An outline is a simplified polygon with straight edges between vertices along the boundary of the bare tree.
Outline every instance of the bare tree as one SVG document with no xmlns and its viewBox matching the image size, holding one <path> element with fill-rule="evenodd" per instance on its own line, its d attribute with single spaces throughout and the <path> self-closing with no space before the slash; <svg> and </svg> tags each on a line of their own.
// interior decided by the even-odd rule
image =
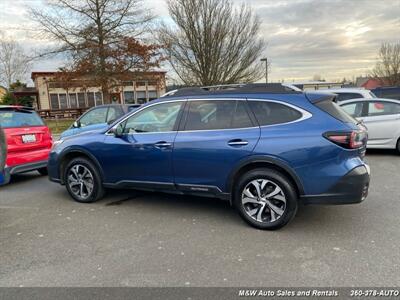
<svg viewBox="0 0 400 300">
<path fill-rule="evenodd" d="M 31 67 L 31 58 L 26 55 L 21 45 L 16 42 L 15 40 L 6 38 L 4 34 L 0 34 L 0 82 L 9 88 L 12 83 L 18 81 L 16 80 L 24 81 Z"/>
<path fill-rule="evenodd" d="M 166 46 L 167 58 L 175 72 L 184 83 L 190 85 L 207 85 L 246 82 L 256 81 L 264 76 L 264 69 L 259 59 L 265 47 L 265 43 L 259 36 L 260 21 L 248 6 L 243 5 L 235 9 L 229 0 L 167 0 L 168 7 L 170 16 L 175 23 L 174 27 L 169 27 L 164 24 L 159 32 L 159 41 Z"/>
<path fill-rule="evenodd" d="M 392 43 L 394 44 L 386 43 L 382 43 L 379 52 L 378 56 L 378 60 L 376 63 L 375 68 L 371 71 L 373 77 L 379 79 L 383 83 L 393 86 L 400 85 L 400 43 Z"/>
<path fill-rule="evenodd" d="M 151 12 L 145 6 L 142 0 L 48 0 L 47 5 L 38 9 L 31 9 L 31 16 L 40 26 L 42 36 L 58 43 L 54 48 L 48 50 L 43 54 L 65 54 L 69 59 L 67 64 L 62 69 L 62 77 L 71 80 L 75 73 L 78 78 L 89 74 L 94 84 L 101 86 L 105 103 L 110 101 L 110 91 L 115 85 L 115 80 L 135 71 L 139 71 L 158 66 L 160 58 L 158 45 L 145 45 L 139 40 L 149 28 L 153 19 Z"/>
</svg>

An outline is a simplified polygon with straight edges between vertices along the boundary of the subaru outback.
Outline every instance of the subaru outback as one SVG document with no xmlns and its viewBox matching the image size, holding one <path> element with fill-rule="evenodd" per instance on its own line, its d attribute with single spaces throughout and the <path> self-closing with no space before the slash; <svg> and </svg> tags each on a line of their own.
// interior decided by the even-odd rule
<svg viewBox="0 0 400 300">
<path fill-rule="evenodd" d="M 128 188 L 212 197 L 228 200 L 246 222 L 257 228 L 271 230 L 284 226 L 295 216 L 299 203 L 310 204 L 346 204 L 362 202 L 367 196 L 369 184 L 369 167 L 364 160 L 367 131 L 333 102 L 335 95 L 297 92 L 277 84 L 265 85 L 247 85 L 227 90 L 207 90 L 199 88 L 181 89 L 166 97 L 149 103 L 117 120 L 106 129 L 79 135 L 57 141 L 51 153 L 48 166 L 50 180 L 64 184 L 72 198 L 79 202 L 93 202 L 102 198 L 106 188 Z"/>
</svg>

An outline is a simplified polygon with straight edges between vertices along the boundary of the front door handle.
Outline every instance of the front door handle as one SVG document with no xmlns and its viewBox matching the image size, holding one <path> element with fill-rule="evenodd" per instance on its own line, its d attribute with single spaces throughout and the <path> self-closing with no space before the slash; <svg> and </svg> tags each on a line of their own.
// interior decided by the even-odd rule
<svg viewBox="0 0 400 300">
<path fill-rule="evenodd" d="M 230 140 L 228 143 L 229 146 L 244 146 L 248 145 L 248 141 L 240 139 L 232 139 L 234 140 Z"/>
<path fill-rule="evenodd" d="M 153 145 L 157 148 L 162 149 L 171 147 L 172 144 L 164 141 L 161 141 L 156 143 Z"/>
</svg>

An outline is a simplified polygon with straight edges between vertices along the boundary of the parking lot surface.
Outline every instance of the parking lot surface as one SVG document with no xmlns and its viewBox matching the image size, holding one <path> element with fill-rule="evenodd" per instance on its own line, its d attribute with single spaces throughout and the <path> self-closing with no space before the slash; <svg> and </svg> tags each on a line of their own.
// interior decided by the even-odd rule
<svg viewBox="0 0 400 300">
<path fill-rule="evenodd" d="M 72 201 L 64 187 L 51 183 L 44 177 L 31 173 L 16 177 L 11 184 L 0 189 L 0 286 L 246 286 L 333 286 L 397 286 L 400 280 L 400 156 L 388 151 L 368 152 L 367 159 L 371 166 L 372 178 L 369 198 L 362 204 L 343 206 L 304 206 L 300 208 L 296 217 L 289 225 L 278 231 L 271 232 L 257 230 L 246 225 L 227 202 L 213 199 L 129 191 L 110 191 L 103 201 L 92 204 L 80 204 Z"/>
</svg>

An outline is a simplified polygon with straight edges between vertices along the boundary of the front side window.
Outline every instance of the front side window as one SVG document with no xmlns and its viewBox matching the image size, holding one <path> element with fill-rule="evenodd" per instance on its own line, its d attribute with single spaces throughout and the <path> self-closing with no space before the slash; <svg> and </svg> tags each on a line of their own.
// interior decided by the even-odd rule
<svg viewBox="0 0 400 300">
<path fill-rule="evenodd" d="M 287 123 L 292 122 L 301 118 L 302 117 L 302 113 L 295 109 L 286 105 L 274 102 L 266 101 L 249 101 L 250 106 L 255 115 L 258 122 L 260 126 L 279 124 Z"/>
<path fill-rule="evenodd" d="M 196 130 L 207 130 L 228 129 L 252 127 L 252 123 L 247 113 L 245 101 L 231 100 L 203 100 L 199 101 L 191 101 L 185 127 L 185 131 Z"/>
<path fill-rule="evenodd" d="M 353 117 L 361 117 L 362 115 L 363 106 L 363 102 L 353 102 L 355 103 L 351 103 L 343 105 L 342 107 L 344 111 Z"/>
<path fill-rule="evenodd" d="M 123 111 L 121 107 L 117 106 L 111 106 L 108 111 L 106 123 L 111 123 L 117 119 L 121 116 L 123 115 Z"/>
<path fill-rule="evenodd" d="M 105 123 L 108 109 L 107 107 L 103 107 L 101 108 L 97 108 L 88 112 L 84 115 L 83 115 L 79 121 L 80 123 L 81 127 L 83 127 L 96 124 Z"/>
<path fill-rule="evenodd" d="M 173 131 L 175 127 L 177 120 L 179 112 L 184 102 L 173 102 L 169 103 L 164 103 L 151 106 L 140 111 L 129 118 L 125 121 L 124 128 L 124 133 L 139 133 L 160 132 L 164 132 Z"/>
<path fill-rule="evenodd" d="M 368 103 L 368 116 L 377 116 L 384 115 L 399 114 L 400 112 L 400 104 L 390 102 L 380 101 L 372 101 Z"/>
</svg>

